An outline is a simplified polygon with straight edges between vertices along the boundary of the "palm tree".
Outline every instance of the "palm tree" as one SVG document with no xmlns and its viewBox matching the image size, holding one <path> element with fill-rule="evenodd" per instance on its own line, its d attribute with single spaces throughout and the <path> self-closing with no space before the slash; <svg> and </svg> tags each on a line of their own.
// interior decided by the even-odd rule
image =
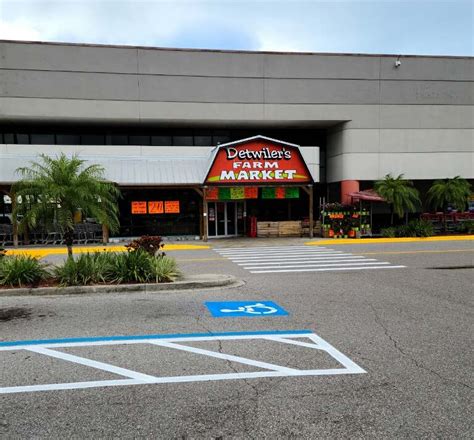
<svg viewBox="0 0 474 440">
<path fill-rule="evenodd" d="M 13 213 L 14 220 L 20 218 L 18 225 L 21 232 L 39 225 L 49 226 L 54 225 L 63 234 L 68 251 L 68 256 L 72 258 L 72 251 L 74 228 L 74 214 L 80 209 L 83 214 L 94 218 L 112 231 L 116 231 L 119 225 L 117 199 L 120 191 L 111 183 L 105 180 L 103 167 L 95 164 L 84 167 L 84 162 L 75 155 L 69 159 L 63 152 L 60 156 L 53 158 L 40 154 L 41 162 L 32 162 L 30 167 L 24 167 L 16 169 L 22 178 L 13 185 L 12 192 L 17 201 Z"/>
<path fill-rule="evenodd" d="M 383 180 L 378 180 L 374 186 L 375 191 L 388 203 L 390 204 L 391 210 L 391 226 L 394 222 L 394 212 L 401 218 L 408 211 L 414 212 L 420 203 L 418 191 L 414 187 L 412 181 L 403 179 L 403 173 L 394 178 L 391 174 L 387 174 Z"/>
<path fill-rule="evenodd" d="M 465 210 L 471 192 L 470 183 L 459 176 L 455 176 L 454 178 L 436 180 L 428 191 L 428 202 L 436 209 L 440 207 L 445 211 L 446 211 L 449 204 L 452 204 L 457 210 Z"/>
</svg>

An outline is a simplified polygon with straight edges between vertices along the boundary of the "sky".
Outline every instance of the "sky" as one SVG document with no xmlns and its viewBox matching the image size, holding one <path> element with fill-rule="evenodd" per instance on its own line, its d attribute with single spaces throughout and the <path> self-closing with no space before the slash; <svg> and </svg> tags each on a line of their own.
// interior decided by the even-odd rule
<svg viewBox="0 0 474 440">
<path fill-rule="evenodd" d="M 0 0 L 0 39 L 66 42 L 208 49 L 269 51 L 446 55 L 474 56 L 474 0 L 333 0 L 329 1 L 309 0 L 175 0 L 171 1 L 149 0 Z"/>
</svg>

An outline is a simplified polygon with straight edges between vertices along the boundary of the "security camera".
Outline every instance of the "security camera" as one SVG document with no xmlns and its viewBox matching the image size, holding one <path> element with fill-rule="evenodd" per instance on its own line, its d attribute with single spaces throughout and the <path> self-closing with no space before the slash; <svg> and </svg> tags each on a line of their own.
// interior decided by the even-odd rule
<svg viewBox="0 0 474 440">
<path fill-rule="evenodd" d="M 401 64 L 400 58 L 399 60 L 398 58 L 395 62 L 395 68 L 398 68 Z"/>
</svg>

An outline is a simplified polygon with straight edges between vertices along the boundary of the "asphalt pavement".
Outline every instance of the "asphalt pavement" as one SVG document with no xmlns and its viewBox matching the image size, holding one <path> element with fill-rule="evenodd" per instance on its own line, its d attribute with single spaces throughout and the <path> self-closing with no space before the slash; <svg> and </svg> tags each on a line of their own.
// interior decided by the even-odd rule
<svg viewBox="0 0 474 440">
<path fill-rule="evenodd" d="M 38 438 L 288 439 L 472 438 L 472 360 L 474 252 L 473 241 L 355 245 L 306 246 L 303 240 L 258 241 L 251 249 L 249 243 L 225 240 L 212 243 L 213 250 L 170 251 L 186 274 L 232 274 L 246 282 L 242 287 L 149 293 L 37 297 L 0 297 L 0 438 Z M 244 308 L 241 317 L 212 317 L 206 302 L 231 302 L 268 305 L 268 301 L 289 314 L 251 314 Z M 231 303 L 220 310 L 243 310 Z M 248 268 L 270 267 L 264 274 Z M 12 340 L 26 345 L 7 345 Z M 292 271 L 276 271 L 283 266 Z"/>
</svg>

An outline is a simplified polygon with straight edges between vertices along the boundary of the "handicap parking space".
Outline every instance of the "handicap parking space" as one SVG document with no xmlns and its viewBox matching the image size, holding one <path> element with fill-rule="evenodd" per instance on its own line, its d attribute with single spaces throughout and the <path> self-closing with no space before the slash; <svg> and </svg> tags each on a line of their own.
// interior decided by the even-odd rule
<svg viewBox="0 0 474 440">
<path fill-rule="evenodd" d="M 9 358 L 13 352 L 30 353 L 43 356 L 43 360 L 37 362 L 39 372 L 33 367 L 25 377 L 17 377 L 16 383 L 0 383 L 0 395 L 5 394 L 97 388 L 152 384 L 159 385 L 190 382 L 205 382 L 280 377 L 327 376 L 365 373 L 364 369 L 310 330 L 295 331 L 239 332 L 216 334 L 166 335 L 152 335 L 129 337 L 92 338 L 79 340 L 34 341 L 17 343 L 0 342 L 0 357 Z M 55 369 L 50 369 L 47 378 L 41 376 L 41 366 L 45 358 L 50 365 L 54 359 L 70 364 L 56 374 Z M 84 375 L 83 380 L 78 380 L 79 374 L 74 370 L 85 367 L 119 377 L 91 377 Z M 298 366 L 293 360 L 298 357 L 302 361 Z M 298 352 L 306 352 L 302 358 Z M 20 359 L 19 369 L 23 366 Z"/>
</svg>

